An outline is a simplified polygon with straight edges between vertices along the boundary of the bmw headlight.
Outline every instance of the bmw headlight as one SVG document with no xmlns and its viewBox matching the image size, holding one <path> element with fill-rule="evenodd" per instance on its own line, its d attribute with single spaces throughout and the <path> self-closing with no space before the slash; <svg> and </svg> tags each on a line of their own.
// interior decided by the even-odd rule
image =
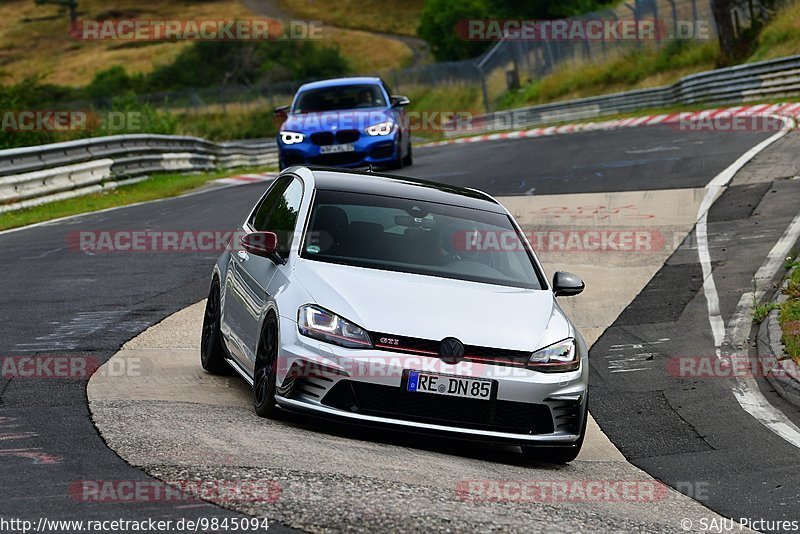
<svg viewBox="0 0 800 534">
<path fill-rule="evenodd" d="M 386 121 L 366 128 L 366 132 L 371 136 L 385 136 L 391 134 L 394 130 L 396 124 L 392 121 Z"/>
<path fill-rule="evenodd" d="M 344 319 L 333 313 L 317 306 L 305 305 L 299 308 L 298 317 L 298 329 L 301 334 L 319 340 L 349 348 L 362 348 L 373 347 L 367 332 L 353 323 Z"/>
<path fill-rule="evenodd" d="M 534 352 L 530 358 L 528 364 L 529 367 L 542 372 L 557 372 L 572 371 L 579 368 L 580 362 L 576 343 L 574 338 L 569 338 Z"/>
<path fill-rule="evenodd" d="M 300 143 L 305 139 L 305 134 L 287 131 L 280 132 L 281 139 L 284 144 L 289 145 Z"/>
</svg>

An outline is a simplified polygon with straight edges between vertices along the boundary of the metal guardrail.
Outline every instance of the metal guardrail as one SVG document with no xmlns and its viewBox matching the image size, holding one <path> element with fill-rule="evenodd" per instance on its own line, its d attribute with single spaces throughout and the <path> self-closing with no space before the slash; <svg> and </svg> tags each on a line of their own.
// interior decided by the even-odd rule
<svg viewBox="0 0 800 534">
<path fill-rule="evenodd" d="M 684 77 L 673 85 L 647 89 L 630 91 L 492 113 L 473 118 L 472 129 L 476 131 L 494 131 L 530 127 L 567 121 L 588 119 L 645 109 L 705 103 L 728 104 L 759 100 L 777 99 L 800 94 L 800 55 L 715 70 Z"/>
<path fill-rule="evenodd" d="M 218 143 L 195 137 L 137 134 L 94 138 L 0 151 L 0 213 L 95 191 L 106 187 L 114 187 L 117 183 L 157 172 L 182 171 L 201 171 L 219 168 L 230 168 L 276 164 L 278 158 L 276 142 L 269 140 L 257 140 L 223 143 Z"/>
</svg>

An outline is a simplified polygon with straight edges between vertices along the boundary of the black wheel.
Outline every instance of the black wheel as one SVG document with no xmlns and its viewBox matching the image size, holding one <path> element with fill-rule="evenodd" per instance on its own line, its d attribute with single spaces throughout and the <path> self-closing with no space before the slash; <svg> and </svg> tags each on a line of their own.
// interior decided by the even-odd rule
<svg viewBox="0 0 800 534">
<path fill-rule="evenodd" d="M 287 168 L 287 166 L 284 161 L 284 158 L 281 156 L 279 156 L 278 167 L 279 165 L 279 171 L 282 171 Z"/>
<path fill-rule="evenodd" d="M 522 452 L 526 459 L 534 462 L 538 462 L 560 464 L 565 464 L 574 461 L 580 453 L 585 437 L 588 418 L 588 405 L 584 412 L 581 434 L 577 442 L 573 446 L 557 447 L 541 447 L 521 446 Z"/>
<path fill-rule="evenodd" d="M 413 165 L 412 146 L 410 141 L 409 140 L 408 146 L 408 150 L 407 155 L 403 158 L 402 162 L 404 166 L 409 166 Z"/>
<path fill-rule="evenodd" d="M 220 281 L 215 277 L 212 282 L 206 305 L 201 336 L 201 365 L 208 372 L 214 374 L 228 374 L 231 369 L 225 360 L 226 354 L 223 346 L 220 325 L 221 308 L 220 303 Z"/>
<path fill-rule="evenodd" d="M 275 401 L 278 352 L 278 323 L 275 315 L 271 312 L 265 320 L 257 351 L 254 373 L 254 394 L 253 398 L 255 411 L 260 417 L 276 418 L 279 411 Z"/>
</svg>

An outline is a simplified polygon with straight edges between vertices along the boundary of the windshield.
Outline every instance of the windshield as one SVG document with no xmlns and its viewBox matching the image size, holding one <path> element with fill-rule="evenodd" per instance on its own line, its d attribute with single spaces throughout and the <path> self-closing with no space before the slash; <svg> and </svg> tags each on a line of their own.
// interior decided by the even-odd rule
<svg viewBox="0 0 800 534">
<path fill-rule="evenodd" d="M 302 113 L 357 109 L 384 108 L 388 105 L 379 86 L 374 84 L 338 86 L 302 91 L 298 96 L 292 112 L 296 114 Z"/>
<path fill-rule="evenodd" d="M 363 267 L 532 289 L 542 289 L 530 254 L 507 215 L 479 210 L 407 199 L 356 193 L 318 190 L 316 195 L 308 231 L 303 242 L 301 256 L 306 259 Z"/>
</svg>

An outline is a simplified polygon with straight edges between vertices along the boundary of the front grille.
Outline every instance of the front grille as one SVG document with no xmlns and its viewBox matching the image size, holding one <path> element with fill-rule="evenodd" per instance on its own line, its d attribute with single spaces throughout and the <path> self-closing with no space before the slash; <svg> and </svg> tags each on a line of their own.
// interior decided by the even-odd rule
<svg viewBox="0 0 800 534">
<path fill-rule="evenodd" d="M 336 139 L 337 143 L 342 144 L 353 143 L 357 141 L 360 137 L 360 132 L 357 130 L 342 130 L 336 133 Z"/>
<path fill-rule="evenodd" d="M 407 392 L 404 385 L 400 387 L 385 386 L 341 379 L 325 396 L 322 401 L 324 405 L 359 414 L 463 428 L 519 434 L 548 434 L 554 431 L 553 420 L 548 405 L 496 400 L 490 401 Z"/>
<path fill-rule="evenodd" d="M 427 355 L 434 357 L 439 357 L 441 341 L 430 340 L 375 332 L 369 332 L 376 349 Z M 524 351 L 476 346 L 470 345 L 465 345 L 465 356 L 462 360 L 484 363 L 489 363 L 496 365 L 522 367 L 527 363 L 531 355 L 531 351 Z"/>
<path fill-rule="evenodd" d="M 345 153 L 341 153 L 323 154 L 316 156 L 310 158 L 312 164 L 324 166 L 334 166 L 360 163 L 364 157 L 363 153 L 355 152 L 347 152 Z"/>
<path fill-rule="evenodd" d="M 335 138 L 333 132 L 319 132 L 311 134 L 310 138 L 313 144 L 320 146 L 332 145 Z"/>
</svg>

